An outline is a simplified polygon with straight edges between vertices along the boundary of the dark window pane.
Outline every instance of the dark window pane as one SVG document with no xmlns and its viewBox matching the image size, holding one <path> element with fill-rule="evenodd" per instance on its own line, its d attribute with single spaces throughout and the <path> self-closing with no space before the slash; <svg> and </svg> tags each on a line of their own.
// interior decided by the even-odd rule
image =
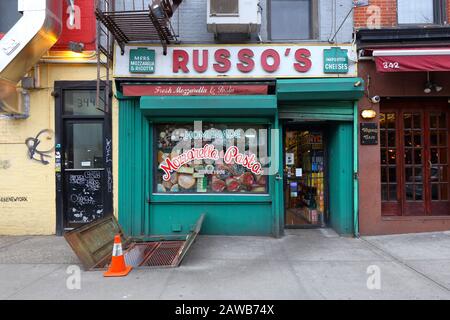
<svg viewBox="0 0 450 320">
<path fill-rule="evenodd" d="M 385 148 L 381 148 L 380 152 L 381 158 L 381 164 L 386 165 L 387 163 L 387 153 Z"/>
<path fill-rule="evenodd" d="M 421 184 L 417 184 L 414 186 L 415 196 L 415 200 L 423 200 L 423 185 Z"/>
<path fill-rule="evenodd" d="M 388 182 L 387 177 L 387 169 L 386 167 L 382 167 L 381 170 L 381 182 L 385 183 Z"/>
<path fill-rule="evenodd" d="M 438 144 L 438 135 L 437 131 L 431 131 L 430 134 L 430 142 L 431 146 L 437 146 Z"/>
<path fill-rule="evenodd" d="M 412 114 L 405 113 L 403 117 L 404 117 L 404 128 L 407 129 L 411 129 L 412 127 Z"/>
<path fill-rule="evenodd" d="M 380 145 L 382 146 L 386 146 L 387 141 L 386 136 L 386 131 L 384 130 L 380 132 Z"/>
<path fill-rule="evenodd" d="M 82 169 L 103 168 L 103 127 L 102 123 L 66 123 L 66 140 L 65 169 Z"/>
<path fill-rule="evenodd" d="M 430 114 L 430 128 L 434 129 L 438 128 L 439 124 L 438 121 L 438 117 L 436 115 L 432 114 L 431 116 Z"/>
<path fill-rule="evenodd" d="M 396 171 L 397 171 L 395 167 L 390 167 L 388 173 L 389 171 L 389 182 L 396 182 Z"/>
<path fill-rule="evenodd" d="M 396 150 L 394 149 L 389 149 L 388 152 L 388 163 L 391 165 L 395 165 L 396 163 Z"/>
<path fill-rule="evenodd" d="M 411 147 L 413 146 L 412 139 L 412 132 L 410 131 L 405 131 L 404 136 L 404 143 L 405 147 Z"/>
<path fill-rule="evenodd" d="M 311 39 L 311 0 L 271 0 L 271 22 L 271 38 L 274 40 Z"/>
<path fill-rule="evenodd" d="M 421 129 L 421 115 L 416 113 L 414 114 L 413 115 L 413 127 L 416 129 Z"/>
<path fill-rule="evenodd" d="M 380 129 L 381 129 L 385 128 L 387 123 L 386 114 L 384 113 L 380 113 L 379 117 Z"/>
<path fill-rule="evenodd" d="M 406 200 L 410 200 L 408 201 L 414 200 L 414 185 L 412 184 L 405 184 L 405 190 Z"/>
<path fill-rule="evenodd" d="M 382 184 L 381 187 L 381 197 L 383 201 L 387 201 L 389 200 L 388 197 L 388 188 L 386 184 Z"/>
<path fill-rule="evenodd" d="M 442 149 L 438 149 L 440 150 L 439 159 L 440 160 L 439 163 L 441 164 L 445 164 L 449 163 L 446 161 L 448 161 L 447 156 L 447 150 L 449 149 L 440 148 Z"/>
<path fill-rule="evenodd" d="M 443 130 L 439 131 L 439 146 L 446 147 L 447 145 L 447 135 L 448 135 L 446 131 L 441 131 Z"/>
<path fill-rule="evenodd" d="M 419 147 L 422 146 L 422 133 L 418 132 L 415 132 L 414 135 L 414 143 L 415 147 Z"/>
<path fill-rule="evenodd" d="M 439 184 L 432 184 L 431 191 L 432 196 L 432 200 L 439 200 Z"/>
<path fill-rule="evenodd" d="M 430 151 L 431 153 L 431 157 L 430 161 L 431 159 L 432 164 L 438 164 L 439 162 L 438 149 L 434 148 L 433 147 Z"/>
<path fill-rule="evenodd" d="M 442 128 L 447 128 L 447 114 L 445 113 L 441 113 L 439 116 L 439 127 Z"/>
<path fill-rule="evenodd" d="M 387 125 L 389 129 L 395 129 L 396 125 L 395 127 L 396 116 L 395 118 L 395 113 L 389 113 L 387 116 Z"/>
<path fill-rule="evenodd" d="M 449 200 L 448 184 L 441 184 L 440 187 L 440 196 L 441 200 Z"/>
<path fill-rule="evenodd" d="M 64 92 L 64 113 L 68 115 L 92 115 L 103 116 L 104 114 L 101 110 L 97 109 L 96 102 L 96 91 L 88 90 L 68 90 Z M 103 107 L 99 108 L 103 110 Z"/>
<path fill-rule="evenodd" d="M 391 147 L 395 147 L 396 145 L 396 135 L 395 131 L 389 131 L 388 134 L 388 146 Z"/>
<path fill-rule="evenodd" d="M 414 178 L 414 182 L 419 182 L 423 181 L 422 170 L 422 168 L 420 167 L 415 167 L 414 169 L 414 173 L 415 177 Z"/>
<path fill-rule="evenodd" d="M 414 163 L 417 164 L 421 164 L 422 162 L 422 152 L 419 148 L 419 150 L 415 149 L 414 152 Z"/>
<path fill-rule="evenodd" d="M 0 33 L 7 33 L 21 17 L 22 15 L 17 11 L 18 7 L 18 0 L 4 0 L 0 1 L 0 10 L 1 14 L 0 23 Z"/>
<path fill-rule="evenodd" d="M 406 167 L 408 168 L 405 168 L 405 178 L 406 182 L 414 182 L 413 171 L 414 170 L 410 167 Z"/>
<path fill-rule="evenodd" d="M 448 177 L 448 166 L 440 166 L 440 181 L 443 182 L 449 182 Z"/>
<path fill-rule="evenodd" d="M 389 187 L 389 199 L 390 201 L 394 201 L 397 200 L 397 185 L 395 184 L 390 184 Z"/>
<path fill-rule="evenodd" d="M 406 149 L 405 152 L 405 164 L 412 164 L 412 149 Z"/>
</svg>

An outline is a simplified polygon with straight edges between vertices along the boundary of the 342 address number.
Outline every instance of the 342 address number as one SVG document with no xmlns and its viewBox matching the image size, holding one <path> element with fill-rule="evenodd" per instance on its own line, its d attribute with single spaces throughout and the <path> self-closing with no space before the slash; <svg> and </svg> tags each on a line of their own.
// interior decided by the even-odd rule
<svg viewBox="0 0 450 320">
<path fill-rule="evenodd" d="M 400 66 L 398 62 L 383 62 L 383 68 L 386 69 L 400 69 Z"/>
</svg>

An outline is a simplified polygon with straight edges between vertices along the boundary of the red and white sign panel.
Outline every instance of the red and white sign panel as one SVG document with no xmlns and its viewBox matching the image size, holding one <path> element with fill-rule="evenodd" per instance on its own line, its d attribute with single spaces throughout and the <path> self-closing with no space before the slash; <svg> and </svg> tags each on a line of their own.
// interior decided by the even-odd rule
<svg viewBox="0 0 450 320">
<path fill-rule="evenodd" d="M 438 48 L 432 49 L 409 49 L 375 50 L 373 54 L 378 72 L 412 72 L 435 71 L 450 71 L 450 48 Z"/>
<path fill-rule="evenodd" d="M 337 75 L 324 73 L 324 50 L 332 47 L 325 45 L 303 44 L 220 45 L 207 45 L 174 45 L 168 47 L 167 55 L 163 54 L 161 46 L 126 46 L 124 55 L 120 54 L 120 49 L 116 46 L 114 76 L 120 78 L 134 77 L 139 78 L 255 78 L 273 78 L 290 77 L 294 78 L 309 77 L 333 77 Z M 148 74 L 130 73 L 130 49 L 143 48 L 155 51 L 155 66 L 154 73 Z M 339 76 L 352 77 L 357 75 L 355 62 L 350 61 L 348 74 Z M 347 49 L 349 54 L 355 56 L 354 49 L 351 45 L 340 45 L 342 49 Z"/>
<path fill-rule="evenodd" d="M 124 96 L 217 96 L 240 95 L 266 95 L 268 92 L 268 85 L 143 85 L 123 84 L 123 92 Z"/>
<path fill-rule="evenodd" d="M 96 48 L 96 33 L 95 0 L 76 0 L 72 9 L 68 1 L 63 1 L 63 11 L 62 15 L 63 27 L 61 35 L 56 44 L 52 48 L 51 50 L 58 51 L 64 51 L 69 50 L 69 42 L 84 43 L 84 50 L 89 51 L 94 51 Z"/>
</svg>

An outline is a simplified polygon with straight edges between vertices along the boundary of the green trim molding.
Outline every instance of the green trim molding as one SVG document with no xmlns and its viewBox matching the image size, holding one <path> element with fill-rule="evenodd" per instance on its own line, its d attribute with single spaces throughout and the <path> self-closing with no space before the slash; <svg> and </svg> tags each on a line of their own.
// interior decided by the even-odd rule
<svg viewBox="0 0 450 320">
<path fill-rule="evenodd" d="M 364 95 L 364 81 L 360 78 L 322 78 L 318 79 L 283 79 L 277 80 L 277 87 L 276 89 L 278 101 L 315 101 L 319 100 L 326 101 L 332 100 L 339 101 L 347 101 L 358 100 Z"/>
<path fill-rule="evenodd" d="M 238 116 L 249 115 L 253 116 L 257 113 L 257 116 L 273 116 L 277 110 L 277 99 L 275 95 L 237 95 L 235 96 L 163 96 L 142 96 L 140 102 L 140 107 L 145 115 L 158 116 L 192 116 L 193 114 L 205 116 Z"/>
</svg>

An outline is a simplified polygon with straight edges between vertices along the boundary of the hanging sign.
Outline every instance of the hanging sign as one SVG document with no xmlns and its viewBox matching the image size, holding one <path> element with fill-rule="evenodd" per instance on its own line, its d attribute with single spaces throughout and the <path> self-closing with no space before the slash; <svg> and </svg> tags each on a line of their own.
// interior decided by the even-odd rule
<svg viewBox="0 0 450 320">
<path fill-rule="evenodd" d="M 348 51 L 347 49 L 342 49 L 339 47 L 332 47 L 332 48 L 324 50 L 324 73 L 332 73 L 345 74 L 349 72 Z"/>
<path fill-rule="evenodd" d="M 130 54 L 129 69 L 130 73 L 144 73 L 142 74 L 154 73 L 155 69 L 155 50 L 150 50 L 146 48 L 138 48 L 130 50 Z"/>
</svg>

